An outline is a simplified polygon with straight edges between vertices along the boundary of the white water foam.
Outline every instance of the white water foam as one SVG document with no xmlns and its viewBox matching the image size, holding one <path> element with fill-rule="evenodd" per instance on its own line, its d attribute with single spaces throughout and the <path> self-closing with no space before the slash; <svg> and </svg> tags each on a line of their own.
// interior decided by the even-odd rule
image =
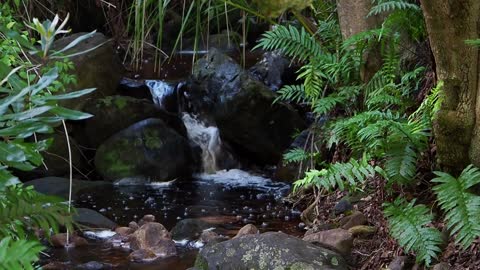
<svg viewBox="0 0 480 270">
<path fill-rule="evenodd" d="M 116 235 L 117 234 L 113 231 L 109 230 L 103 230 L 101 231 L 86 231 L 83 233 L 85 237 L 87 237 L 93 239 L 108 239 Z"/>
<path fill-rule="evenodd" d="M 282 189 L 289 188 L 289 185 L 285 183 L 273 182 L 271 179 L 256 175 L 250 173 L 239 169 L 232 169 L 230 170 L 224 170 L 218 171 L 214 174 L 206 174 L 204 173 L 196 175 L 195 177 L 202 181 L 208 181 L 223 185 L 229 187 L 255 187 L 256 189 L 269 190 L 278 190 Z"/>
</svg>

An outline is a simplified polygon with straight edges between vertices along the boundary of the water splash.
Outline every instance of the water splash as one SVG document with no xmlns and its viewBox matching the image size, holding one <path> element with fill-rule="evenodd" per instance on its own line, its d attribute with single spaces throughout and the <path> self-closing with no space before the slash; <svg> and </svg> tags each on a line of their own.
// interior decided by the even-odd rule
<svg viewBox="0 0 480 270">
<path fill-rule="evenodd" d="M 160 80 L 146 80 L 145 83 L 148 87 L 150 90 L 153 100 L 154 103 L 158 106 L 163 109 L 166 109 L 166 98 L 175 94 L 176 84 Z"/>
<path fill-rule="evenodd" d="M 200 146 L 202 153 L 202 157 L 203 173 L 214 173 L 219 170 L 218 161 L 219 158 L 222 153 L 222 144 L 219 129 L 214 126 L 207 126 L 203 121 L 199 120 L 196 116 L 186 113 L 182 114 L 182 119 L 186 127 L 188 136 L 191 141 Z"/>
</svg>

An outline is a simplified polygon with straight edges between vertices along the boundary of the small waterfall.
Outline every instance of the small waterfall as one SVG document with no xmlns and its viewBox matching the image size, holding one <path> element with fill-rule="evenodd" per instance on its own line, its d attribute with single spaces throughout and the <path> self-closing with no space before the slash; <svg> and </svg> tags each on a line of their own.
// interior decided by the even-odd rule
<svg viewBox="0 0 480 270">
<path fill-rule="evenodd" d="M 220 169 L 219 161 L 222 155 L 226 154 L 222 146 L 219 129 L 215 126 L 208 125 L 204 122 L 200 120 L 198 116 L 184 112 L 181 114 L 183 122 L 187 130 L 187 134 L 190 141 L 194 143 L 200 147 L 202 151 L 202 163 L 203 173 L 213 174 Z M 168 82 L 157 80 L 146 80 L 146 84 L 149 88 L 153 98 L 154 103 L 161 108 L 166 110 L 167 106 L 167 102 L 166 99 L 176 95 L 175 91 L 176 85 Z"/>
<path fill-rule="evenodd" d="M 219 129 L 214 126 L 207 126 L 203 121 L 199 120 L 197 116 L 186 113 L 183 112 L 182 119 L 186 127 L 189 139 L 201 147 L 202 155 L 203 173 L 215 173 L 218 169 L 218 159 L 222 153 L 222 143 L 220 137 Z"/>
</svg>

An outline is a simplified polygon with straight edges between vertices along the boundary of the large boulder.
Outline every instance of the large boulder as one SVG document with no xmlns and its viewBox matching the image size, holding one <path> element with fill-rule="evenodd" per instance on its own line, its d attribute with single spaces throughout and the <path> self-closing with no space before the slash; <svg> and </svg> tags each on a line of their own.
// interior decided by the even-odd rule
<svg viewBox="0 0 480 270">
<path fill-rule="evenodd" d="M 283 152 L 291 143 L 291 136 L 294 132 L 305 128 L 305 123 L 299 115 L 291 106 L 281 103 L 274 103 L 276 95 L 262 83 L 254 79 L 231 58 L 217 50 L 212 49 L 207 56 L 201 59 L 195 64 L 192 79 L 191 87 L 185 95 L 189 106 L 191 110 L 204 112 L 212 116 L 221 132 L 222 138 L 230 142 L 237 152 L 259 163 L 268 164 L 274 164 L 280 160 Z"/>
<path fill-rule="evenodd" d="M 143 99 L 137 99 L 125 96 L 111 96 L 101 99 L 93 100 L 85 105 L 84 111 L 95 116 L 85 121 L 84 132 L 85 130 L 85 137 L 88 141 L 87 143 L 92 147 L 96 148 L 107 139 L 113 135 L 138 122 L 150 118 L 158 118 L 162 120 L 180 134 L 186 137 L 186 130 L 184 124 L 178 116 L 171 114 L 159 109 L 150 101 Z"/>
<path fill-rule="evenodd" d="M 342 256 L 332 251 L 303 241 L 297 238 L 283 233 L 275 232 L 270 232 L 257 235 L 248 235 L 212 245 L 209 245 L 200 251 L 195 263 L 195 267 L 200 270 L 213 270 L 217 269 L 228 270 L 243 270 L 254 269 L 258 270 L 277 269 L 292 269 L 312 270 L 316 269 L 331 270 L 349 269 Z"/>
<path fill-rule="evenodd" d="M 62 101 L 62 105 L 69 108 L 81 110 L 88 99 L 94 99 L 109 96 L 115 93 L 117 87 L 121 79 L 124 68 L 119 58 L 114 49 L 112 41 L 100 33 L 96 33 L 91 37 L 82 41 L 73 48 L 64 53 L 67 55 L 83 52 L 87 52 L 69 58 L 75 64 L 75 69 L 73 73 L 77 78 L 77 84 L 72 87 L 67 87 L 68 91 L 72 91 L 89 88 L 96 88 L 97 90 L 90 94 L 76 99 Z M 86 33 L 76 33 L 55 41 L 54 48 L 58 50 L 63 48 L 77 38 Z M 93 50 L 96 46 L 101 46 Z"/>
<path fill-rule="evenodd" d="M 128 237 L 130 244 L 130 248 L 135 251 L 130 256 L 130 260 L 140 262 L 150 261 L 157 258 L 175 256 L 177 253 L 175 243 L 171 239 L 171 235 L 162 224 L 154 222 L 148 222 L 142 226 Z"/>
<path fill-rule="evenodd" d="M 106 180 L 112 181 L 129 178 L 142 177 L 156 181 L 169 181 L 178 177 L 186 176 L 190 176 L 194 166 L 193 161 L 192 152 L 189 145 L 189 141 L 167 125 L 162 119 L 150 118 L 137 123 L 111 137 L 100 146 L 97 151 L 95 157 L 95 164 L 98 171 Z"/>
</svg>

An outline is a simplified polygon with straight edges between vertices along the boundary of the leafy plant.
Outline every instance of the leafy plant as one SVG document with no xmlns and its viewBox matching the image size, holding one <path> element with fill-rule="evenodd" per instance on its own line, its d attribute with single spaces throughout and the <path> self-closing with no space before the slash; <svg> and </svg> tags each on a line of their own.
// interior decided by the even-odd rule
<svg viewBox="0 0 480 270">
<path fill-rule="evenodd" d="M 427 226 L 432 223 L 433 217 L 429 209 L 423 204 L 415 205 L 415 200 L 408 202 L 401 198 L 397 198 L 393 203 L 384 203 L 384 215 L 387 217 L 389 225 L 390 233 L 405 250 L 405 252 L 415 251 L 417 256 L 417 262 L 424 262 L 428 267 L 441 251 L 440 246 L 442 243 L 441 233 L 437 229 Z"/>
<path fill-rule="evenodd" d="M 32 265 L 38 260 L 38 254 L 45 248 L 37 242 L 30 241 L 24 240 L 19 240 L 15 241 L 10 237 L 4 237 L 0 242 L 0 270 L 32 270 L 37 268 Z"/>
<path fill-rule="evenodd" d="M 464 169 L 460 176 L 456 178 L 445 172 L 434 172 L 438 176 L 431 181 L 438 184 L 433 189 L 436 195 L 441 208 L 445 213 L 445 219 L 447 222 L 447 227 L 452 235 L 455 235 L 455 242 L 460 244 L 465 248 L 469 247 L 476 238 L 480 236 L 480 197 L 470 192 L 472 187 L 480 183 L 480 169 L 470 165 Z"/>
</svg>

